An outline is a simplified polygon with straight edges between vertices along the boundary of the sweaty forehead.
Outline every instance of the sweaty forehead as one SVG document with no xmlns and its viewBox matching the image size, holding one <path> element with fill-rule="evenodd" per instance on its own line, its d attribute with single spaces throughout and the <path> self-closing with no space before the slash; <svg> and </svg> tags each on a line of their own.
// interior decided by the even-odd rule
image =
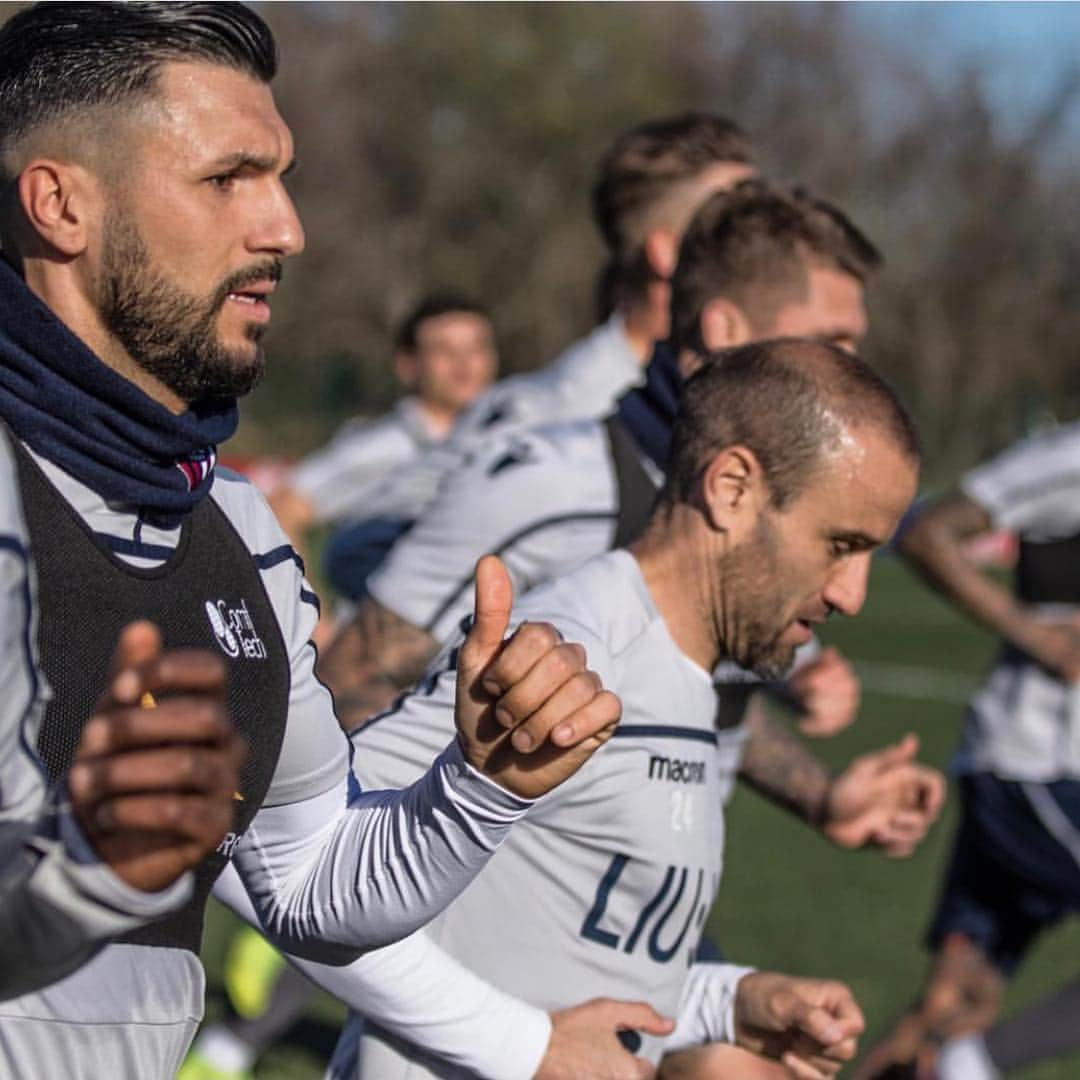
<svg viewBox="0 0 1080 1080">
<path fill-rule="evenodd" d="M 886 541 L 915 495 L 918 475 L 918 465 L 904 454 L 891 439 L 871 428 L 846 430 L 836 445 L 826 451 L 805 488 L 801 499 L 812 503 L 824 526 L 831 529 L 862 533 L 878 542 Z"/>
<path fill-rule="evenodd" d="M 164 63 L 158 76 L 157 91 L 142 110 L 149 136 L 148 143 L 160 152 L 172 151 L 184 156 L 191 164 L 209 162 L 231 155 L 244 154 L 276 163 L 282 168 L 291 161 L 293 150 L 291 133 L 278 112 L 269 85 L 244 72 L 223 65 L 186 61 Z"/>
</svg>

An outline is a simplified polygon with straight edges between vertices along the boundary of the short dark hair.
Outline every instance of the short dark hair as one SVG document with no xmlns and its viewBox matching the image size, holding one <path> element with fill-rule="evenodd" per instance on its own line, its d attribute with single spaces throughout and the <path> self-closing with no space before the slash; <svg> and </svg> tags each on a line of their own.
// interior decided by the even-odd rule
<svg viewBox="0 0 1080 1080">
<path fill-rule="evenodd" d="M 395 336 L 395 348 L 400 351 L 414 352 L 417 344 L 417 335 L 420 325 L 426 320 L 448 314 L 466 313 L 476 315 L 491 322 L 489 311 L 481 304 L 461 294 L 447 291 L 428 294 L 422 298 L 401 323 Z"/>
<path fill-rule="evenodd" d="M 869 239 L 836 207 L 800 188 L 786 189 L 761 180 L 745 180 L 728 192 L 717 192 L 700 207 L 683 235 L 676 269 L 672 279 L 672 337 L 676 349 L 688 348 L 700 353 L 706 351 L 700 334 L 701 314 L 710 300 L 723 296 L 737 303 L 758 327 L 768 326 L 781 304 L 806 289 L 809 264 L 824 263 L 864 281 L 883 259 Z"/>
<path fill-rule="evenodd" d="M 710 166 L 724 162 L 751 164 L 753 159 L 747 134 L 733 121 L 715 114 L 689 112 L 640 124 L 618 136 L 601 158 L 592 192 L 593 218 L 610 254 L 602 277 L 601 293 L 640 288 L 647 275 L 641 248 L 642 224 L 651 208 L 678 183 L 692 180 Z"/>
<path fill-rule="evenodd" d="M 774 506 L 780 509 L 800 493 L 813 475 L 824 452 L 838 444 L 847 431 L 873 426 L 889 437 L 903 455 L 917 464 L 921 458 L 919 439 L 912 418 L 893 390 L 865 361 L 833 345 L 807 339 L 791 338 L 760 341 L 712 354 L 684 386 L 661 503 L 668 506 L 691 500 L 702 472 L 719 451 L 739 444 L 752 451 L 763 469 Z"/>
<path fill-rule="evenodd" d="M 153 94 L 160 66 L 169 61 L 204 61 L 234 68 L 269 83 L 278 69 L 275 41 L 267 25 L 254 11 L 240 3 L 180 2 L 41 3 L 19 11 L 0 30 L 0 178 L 8 173 L 8 155 L 17 142 L 35 130 L 91 108 L 135 102 Z"/>
</svg>

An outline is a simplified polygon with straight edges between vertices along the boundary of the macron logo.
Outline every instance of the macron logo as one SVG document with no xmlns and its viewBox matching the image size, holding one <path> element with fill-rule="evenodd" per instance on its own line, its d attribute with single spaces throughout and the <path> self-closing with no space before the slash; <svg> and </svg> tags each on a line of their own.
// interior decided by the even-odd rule
<svg viewBox="0 0 1080 1080">
<path fill-rule="evenodd" d="M 205 609 L 211 628 L 218 643 L 224 653 L 230 658 L 265 659 L 267 655 L 267 650 L 256 630 L 246 605 L 246 600 L 241 599 L 238 606 L 231 607 L 223 600 L 205 602 Z"/>
</svg>

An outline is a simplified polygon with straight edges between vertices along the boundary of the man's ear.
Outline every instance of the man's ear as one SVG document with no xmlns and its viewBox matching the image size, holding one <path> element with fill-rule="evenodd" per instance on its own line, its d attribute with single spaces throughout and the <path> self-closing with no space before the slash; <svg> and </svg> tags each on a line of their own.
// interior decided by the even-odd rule
<svg viewBox="0 0 1080 1080">
<path fill-rule="evenodd" d="M 393 355 L 393 366 L 396 377 L 401 384 L 409 391 L 415 391 L 419 376 L 419 363 L 414 352 L 398 348 Z"/>
<path fill-rule="evenodd" d="M 706 303 L 700 317 L 700 325 L 701 339 L 707 350 L 712 351 L 733 347 L 748 343 L 753 337 L 753 331 L 744 312 L 736 303 L 725 297 L 716 297 Z"/>
<path fill-rule="evenodd" d="M 670 280 L 677 265 L 679 241 L 673 232 L 663 229 L 654 229 L 645 236 L 644 251 L 650 268 L 656 276 L 665 281 Z"/>
<path fill-rule="evenodd" d="M 768 502 L 768 491 L 763 471 L 755 453 L 743 446 L 738 445 L 719 450 L 704 470 L 701 483 L 701 492 L 705 516 L 714 530 L 727 532 L 734 540 L 749 534 L 757 522 L 759 514 Z"/>
<path fill-rule="evenodd" d="M 95 223 L 99 224 L 102 214 L 100 185 L 85 167 L 42 158 L 32 161 L 17 178 L 18 200 L 27 225 L 50 248 L 61 255 L 73 258 L 83 254 L 90 244 Z"/>
</svg>

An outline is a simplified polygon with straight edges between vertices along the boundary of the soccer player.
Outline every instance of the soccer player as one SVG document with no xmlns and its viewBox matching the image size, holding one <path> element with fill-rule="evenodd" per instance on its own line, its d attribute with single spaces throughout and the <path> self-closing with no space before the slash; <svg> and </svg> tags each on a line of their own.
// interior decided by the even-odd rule
<svg viewBox="0 0 1080 1080">
<path fill-rule="evenodd" d="M 270 505 L 293 545 L 302 557 L 306 557 L 305 533 L 313 525 L 346 521 L 360 516 L 381 522 L 377 531 L 367 530 L 368 547 L 385 550 L 403 523 L 380 518 L 378 485 L 388 473 L 446 437 L 458 415 L 490 384 L 498 361 L 494 332 L 488 312 L 471 300 L 451 293 L 437 293 L 424 297 L 409 313 L 397 331 L 393 359 L 395 375 L 409 393 L 385 416 L 377 420 L 350 420 L 325 447 L 305 457 L 270 496 Z M 348 572 L 356 582 L 350 594 L 360 593 L 367 565 L 356 566 L 356 547 Z"/>
<path fill-rule="evenodd" d="M 790 339 L 746 345 L 708 362 L 687 384 L 661 499 L 640 539 L 533 590 L 515 608 L 515 619 L 544 618 L 585 644 L 603 677 L 622 697 L 625 718 L 610 744 L 512 834 L 488 867 L 426 934 L 442 951 L 503 993 L 556 1012 L 594 994 L 642 997 L 662 1013 L 681 1018 L 673 1041 L 647 1036 L 639 1053 L 654 1064 L 665 1050 L 721 1039 L 741 973 L 724 966 L 689 965 L 720 880 L 724 842 L 723 807 L 738 751 L 718 728 L 712 670 L 725 658 L 768 678 L 784 671 L 815 625 L 831 613 L 855 615 L 864 601 L 871 551 L 887 540 L 915 491 L 918 451 L 911 423 L 893 395 L 863 362 L 828 344 Z M 360 772 L 379 782 L 411 776 L 448 728 L 456 642 L 435 662 L 422 686 L 353 736 Z M 409 1038 L 369 1026 L 362 1045 L 361 1074 L 383 1077 L 440 1075 L 443 1068 Z M 810 1039 L 812 1058 L 849 1057 L 854 1030 L 841 1023 L 835 1047 L 828 1038 Z M 906 764 L 891 777 L 898 806 L 909 783 L 921 789 L 926 778 Z M 543 1065 L 544 1042 L 522 1035 L 521 1052 L 539 1047 L 541 1057 L 521 1061 L 521 1077 Z M 547 1075 L 577 1075 L 571 1058 Z M 794 1047 L 779 1038 L 777 1054 Z M 921 828 L 928 814 L 915 807 Z"/>
<path fill-rule="evenodd" d="M 303 233 L 282 180 L 292 161 L 292 140 L 268 88 L 277 63 L 274 42 L 262 19 L 241 4 L 77 3 L 24 8 L 0 28 L 0 304 L 2 308 L 0 416 L 14 436 L 6 483 L 18 483 L 37 571 L 39 662 L 55 693 L 42 719 L 37 747 L 52 777 L 64 773 L 107 680 L 111 645 L 133 617 L 157 620 L 167 644 L 209 648 L 227 664 L 227 714 L 247 743 L 230 832 L 198 868 L 190 900 L 175 916 L 130 934 L 58 984 L 0 1005 L 0 1070 L 11 1075 L 172 1077 L 202 1010 L 203 976 L 197 958 L 206 893 L 225 862 L 233 862 L 266 925 L 299 952 L 335 962 L 413 931 L 458 894 L 536 798 L 572 773 L 611 734 L 619 705 L 584 667 L 583 651 L 540 623 L 503 638 L 512 596 L 503 570 L 493 561 L 478 583 L 476 619 L 464 651 L 457 733 L 419 781 L 405 791 L 358 793 L 329 695 L 314 676 L 310 635 L 318 609 L 277 522 L 250 484 L 215 468 L 215 445 L 236 427 L 236 398 L 256 382 L 264 362 L 260 342 L 284 259 L 302 249 Z M 204 784 L 199 756 L 187 753 L 181 775 L 197 789 Z M 138 790 L 143 776 L 125 771 L 124 782 Z"/>
<path fill-rule="evenodd" d="M 0 896 L 0 998 L 14 997 L 54 982 L 86 962 L 110 937 L 131 931 L 182 906 L 192 889 L 191 868 L 217 845 L 230 825 L 241 747 L 225 718 L 223 704 L 224 667 L 212 654 L 162 655 L 155 630 L 146 624 L 129 627 L 122 636 L 113 663 L 109 690 L 98 704 L 94 720 L 80 741 L 63 791 L 48 790 L 45 772 L 34 747 L 48 690 L 38 667 L 34 620 L 35 579 L 26 539 L 26 528 L 11 466 L 11 445 L 0 428 L 0 557 Z M 137 703 L 150 690 L 170 693 L 171 702 L 150 714 Z M 142 775 L 139 791 L 131 791 L 120 771 Z M 184 765 L 197 761 L 196 774 L 185 778 Z M 134 828 L 131 814 L 143 815 Z"/>
<path fill-rule="evenodd" d="M 901 536 L 900 551 L 937 591 L 975 622 L 1000 635 L 1004 643 L 999 658 L 970 703 L 955 766 L 961 801 L 961 821 L 941 898 L 927 937 L 936 958 L 921 1000 L 860 1066 L 860 1076 L 910 1075 L 930 1067 L 942 1040 L 986 1029 L 997 1014 L 1005 986 L 1038 933 L 1080 907 L 1080 623 L 1080 561 L 1080 486 L 1076 465 L 1080 447 L 1080 423 L 1027 439 L 964 476 L 956 490 L 925 507 Z M 1013 592 L 982 572 L 964 555 L 965 540 L 992 527 L 1014 530 L 1021 539 Z M 1060 1053 L 1080 1045 L 1074 1013 L 1055 1039 L 1047 1021 L 1062 1016 L 1062 1005 L 1050 1003 L 1044 1013 L 993 1041 L 1006 1061 L 1039 1039 Z"/>
</svg>

